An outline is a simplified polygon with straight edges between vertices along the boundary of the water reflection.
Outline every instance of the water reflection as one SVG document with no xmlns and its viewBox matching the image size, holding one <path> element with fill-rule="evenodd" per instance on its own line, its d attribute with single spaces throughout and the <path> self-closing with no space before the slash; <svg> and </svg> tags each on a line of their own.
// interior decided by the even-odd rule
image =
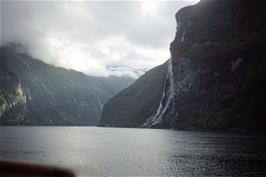
<svg viewBox="0 0 266 177">
<path fill-rule="evenodd" d="M 265 136 L 250 136 L 227 134 L 188 132 L 166 130 L 144 129 L 104 128 L 93 127 L 1 127 L 1 147 L 0 158 L 32 161 L 41 163 L 56 164 L 65 166 L 69 166 L 83 173 L 104 176 L 255 176 L 263 176 L 266 172 L 266 168 L 261 164 L 266 163 L 266 145 Z"/>
</svg>

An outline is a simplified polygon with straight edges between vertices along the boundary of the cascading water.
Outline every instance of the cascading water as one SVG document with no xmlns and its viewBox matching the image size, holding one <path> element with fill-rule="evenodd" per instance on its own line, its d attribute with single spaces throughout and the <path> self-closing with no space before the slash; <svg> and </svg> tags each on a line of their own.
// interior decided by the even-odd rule
<svg viewBox="0 0 266 177">
<path fill-rule="evenodd" d="M 163 93 L 162 97 L 160 101 L 160 104 L 155 115 L 152 119 L 151 121 L 151 125 L 155 125 L 161 122 L 164 114 L 165 114 L 167 109 L 168 109 L 171 104 L 173 104 L 173 100 L 175 93 L 175 86 L 173 77 L 173 73 L 172 60 L 171 58 L 168 62 L 168 71 L 167 76 L 165 80 Z M 169 82 L 169 85 L 166 83 Z"/>
<path fill-rule="evenodd" d="M 181 57 L 176 57 L 175 62 L 174 69 L 173 66 L 173 61 L 172 56 L 168 62 L 168 72 L 164 84 L 163 92 L 158 109 L 156 111 L 143 125 L 144 126 L 152 127 L 159 124 L 166 122 L 171 121 L 177 114 L 177 110 L 176 105 L 178 100 L 185 92 L 189 91 L 189 88 L 192 87 L 194 81 L 196 77 L 196 74 L 191 67 L 191 62 L 189 58 Z M 176 34 L 179 38 L 180 43 L 184 42 L 186 34 L 191 26 L 192 26 L 192 22 L 182 23 L 179 21 L 177 21 L 177 34 Z"/>
<path fill-rule="evenodd" d="M 177 64 L 176 62 L 174 70 L 176 74 L 173 74 L 173 69 L 172 60 L 171 58 L 168 62 L 168 71 L 167 75 L 165 79 L 163 92 L 158 109 L 157 110 L 154 115 L 154 116 L 151 117 L 142 125 L 145 126 L 151 127 L 159 124 L 165 121 L 170 121 L 167 119 L 171 118 L 170 119 L 176 115 L 176 102 L 184 93 L 189 91 L 193 84 L 195 80 L 197 73 L 198 72 L 194 72 L 191 68 L 191 63 L 189 59 L 185 58 L 179 58 Z"/>
</svg>

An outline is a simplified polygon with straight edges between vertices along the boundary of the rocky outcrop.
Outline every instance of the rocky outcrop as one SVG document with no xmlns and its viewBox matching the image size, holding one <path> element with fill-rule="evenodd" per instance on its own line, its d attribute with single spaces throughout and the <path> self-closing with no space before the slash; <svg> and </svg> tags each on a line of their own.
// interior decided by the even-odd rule
<svg viewBox="0 0 266 177">
<path fill-rule="evenodd" d="M 26 114 L 26 98 L 25 94 L 22 89 L 20 81 L 17 77 L 3 68 L 1 66 L 0 71 L 0 81 L 1 85 L 0 94 L 0 112 L 1 122 L 5 122 L 6 124 L 13 125 L 23 121 L 27 118 L 25 118 Z M 7 113 L 8 114 L 10 114 L 14 117 L 12 119 L 8 119 Z M 12 112 L 19 112 L 18 114 L 14 114 L 12 115 Z"/>
<path fill-rule="evenodd" d="M 265 130 L 266 126 L 266 113 L 265 109 L 266 105 L 266 95 L 264 91 L 266 88 L 266 55 L 265 51 L 266 42 L 265 37 L 266 31 L 264 19 L 266 10 L 263 1 L 257 0 L 253 1 L 245 0 L 202 0 L 198 4 L 181 9 L 176 15 L 177 27 L 177 31 L 174 41 L 170 44 L 171 58 L 168 65 L 168 71 L 164 80 L 162 81 L 164 86 L 157 107 L 153 112 L 152 116 L 146 116 L 146 120 L 141 126 L 147 127 L 198 130 L 236 130 L 240 129 L 251 130 Z M 112 116 L 113 110 L 110 110 L 104 114 Z M 137 101 L 144 102 L 147 98 L 143 97 Z M 134 119 L 130 125 L 134 125 Z M 109 105 L 113 104 L 111 99 Z M 149 87 L 156 87 L 155 84 Z M 120 100 L 126 99 L 121 97 Z M 131 105 L 137 104 L 132 102 Z"/>
<path fill-rule="evenodd" d="M 0 125 L 96 125 L 100 117 L 103 104 L 115 94 L 132 83 L 134 79 L 127 77 L 108 77 L 110 78 L 88 76 L 82 73 L 52 66 L 32 58 L 26 54 L 24 50 L 21 50 L 21 46 L 12 44 L 6 47 L 0 47 L 0 54 L 1 61 L 0 70 Z"/>
<path fill-rule="evenodd" d="M 217 130 L 238 128 L 255 130 L 262 129 L 266 126 L 264 116 L 265 118 L 266 95 L 262 90 L 266 89 L 265 60 L 265 27 L 264 18 L 265 8 L 260 1 L 236 0 L 237 1 L 223 0 L 204 0 L 194 6 L 184 8 L 176 14 L 177 26 L 177 30 L 175 39 L 171 45 L 172 67 L 168 69 L 174 74 L 168 75 L 168 79 L 173 80 L 169 85 L 164 88 L 165 92 L 175 92 L 165 98 L 171 104 L 163 106 L 164 111 L 159 115 L 160 120 L 147 125 L 153 127 L 168 127 L 180 129 L 213 129 Z"/>
</svg>

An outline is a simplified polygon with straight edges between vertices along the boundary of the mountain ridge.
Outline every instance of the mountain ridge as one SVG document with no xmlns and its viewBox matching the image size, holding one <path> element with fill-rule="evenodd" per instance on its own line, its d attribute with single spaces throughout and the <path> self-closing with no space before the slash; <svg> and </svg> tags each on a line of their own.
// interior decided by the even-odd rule
<svg viewBox="0 0 266 177">
<path fill-rule="evenodd" d="M 164 85 L 160 95 L 161 99 L 156 98 L 156 102 L 157 108 L 153 109 L 152 115 L 146 117 L 142 117 L 142 124 L 136 124 L 137 121 L 124 117 L 126 124 L 122 124 L 112 118 L 113 126 L 127 127 L 129 124 L 138 127 L 163 128 L 169 128 L 185 130 L 215 130 L 219 131 L 226 130 L 244 130 L 257 131 L 265 130 L 266 125 L 265 120 L 266 94 L 262 91 L 266 89 L 265 56 L 265 41 L 266 31 L 264 19 L 266 10 L 262 1 L 237 0 L 233 1 L 229 0 L 204 0 L 194 5 L 183 8 L 176 13 L 176 19 L 177 25 L 175 39 L 170 45 L 171 58 L 168 65 L 165 79 L 159 84 Z M 115 109 L 104 109 L 102 115 L 107 115 L 101 118 L 108 122 L 108 114 L 111 117 L 116 117 L 120 114 L 124 114 L 127 110 L 119 112 Z M 120 98 L 112 99 L 108 101 L 109 105 L 123 106 L 125 97 L 121 96 Z M 139 102 L 146 102 L 145 95 L 136 102 L 128 103 L 133 110 Z M 104 126 L 106 122 L 102 121 L 101 125 Z M 134 89 L 129 92 L 134 95 Z M 155 87 L 158 85 L 150 85 L 150 87 Z"/>
<path fill-rule="evenodd" d="M 148 71 L 127 88 L 120 92 L 108 101 L 104 106 L 101 118 L 98 125 L 101 126 L 115 126 L 137 127 L 143 124 L 143 119 L 147 117 L 152 116 L 154 110 L 158 105 L 157 100 L 159 100 L 161 96 L 161 92 L 163 88 L 162 82 L 165 78 L 167 70 L 167 63 L 158 66 Z M 142 100 L 145 96 L 146 99 L 142 102 L 138 102 L 138 100 Z M 116 109 L 116 113 L 110 115 L 109 112 L 115 111 Z M 149 87 L 152 86 L 156 85 L 156 87 Z M 133 101 L 134 105 L 131 104 Z"/>
<path fill-rule="evenodd" d="M 134 80 L 127 77 L 119 77 L 113 76 L 106 78 L 102 77 L 88 76 L 80 72 L 75 71 L 49 65 L 39 60 L 33 58 L 22 52 L 15 46 L 0 47 L 1 62 L 0 69 L 1 92 L 0 103 L 0 121 L 1 125 L 96 125 L 100 116 L 103 104 L 116 93 L 122 89 L 130 85 Z"/>
</svg>

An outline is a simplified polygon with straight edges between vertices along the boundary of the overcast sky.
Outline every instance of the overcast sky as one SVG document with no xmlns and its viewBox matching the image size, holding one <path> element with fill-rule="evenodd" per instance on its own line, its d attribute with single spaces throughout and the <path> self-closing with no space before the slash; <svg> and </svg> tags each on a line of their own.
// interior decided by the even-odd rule
<svg viewBox="0 0 266 177">
<path fill-rule="evenodd" d="M 132 2 L 124 1 L 119 2 L 101 1 L 41 1 L 1 1 L 1 45 L 10 42 L 19 42 L 26 46 L 30 55 L 51 64 L 81 71 L 90 75 L 103 76 L 108 76 L 110 73 L 105 66 L 126 65 L 137 68 L 151 68 L 163 63 L 170 57 L 169 46 L 170 42 L 174 39 L 176 24 L 174 16 L 177 11 L 181 8 L 188 5 L 194 4 L 199 0 L 189 0 L 160 2 L 156 1 L 136 1 Z"/>
</svg>

